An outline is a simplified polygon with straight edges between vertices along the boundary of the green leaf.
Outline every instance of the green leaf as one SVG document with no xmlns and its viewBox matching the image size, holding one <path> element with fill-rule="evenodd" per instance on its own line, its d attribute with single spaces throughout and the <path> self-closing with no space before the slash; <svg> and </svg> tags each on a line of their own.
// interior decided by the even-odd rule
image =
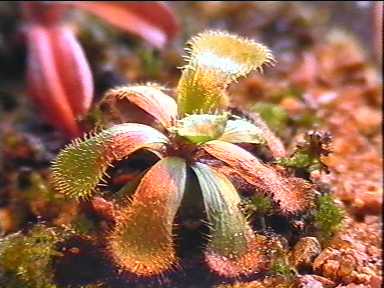
<svg viewBox="0 0 384 288">
<path fill-rule="evenodd" d="M 233 143 L 246 143 L 263 144 L 267 143 L 263 135 L 263 130 L 248 121 L 241 119 L 237 119 L 235 120 L 228 120 L 225 129 L 223 133 L 218 140 Z"/>
<path fill-rule="evenodd" d="M 257 112 L 251 112 L 247 110 L 236 108 L 241 114 L 246 116 L 251 122 L 261 130 L 263 131 L 263 137 L 264 137 L 266 141 L 266 145 L 271 152 L 271 153 L 274 158 L 285 157 L 286 153 L 285 148 L 282 142 L 268 126 L 267 124 Z"/>
<path fill-rule="evenodd" d="M 186 138 L 193 143 L 200 144 L 212 140 L 216 139 L 222 135 L 225 129 L 228 117 L 228 114 L 219 115 L 201 114 L 199 115 L 191 115 L 186 117 L 179 121 L 178 125 L 174 129 L 178 135 Z"/>
<path fill-rule="evenodd" d="M 226 108 L 228 101 L 225 90 L 229 84 L 241 77 L 245 76 L 252 71 L 260 69 L 263 64 L 272 62 L 273 58 L 269 49 L 265 46 L 248 39 L 229 34 L 224 32 L 212 31 L 206 31 L 192 38 L 189 43 L 190 47 L 185 50 L 190 53 L 186 58 L 188 62 L 183 69 L 182 76 L 179 82 L 177 90 L 178 96 L 178 107 L 180 115 L 196 113 L 209 113 L 221 109 Z"/>
<path fill-rule="evenodd" d="M 243 254 L 247 248 L 247 234 L 250 234 L 250 229 L 246 220 L 238 208 L 238 204 L 240 204 L 241 200 L 236 190 L 230 181 L 224 176 L 220 174 L 205 164 L 197 163 L 192 168 L 197 176 L 202 192 L 208 220 L 211 225 L 211 238 L 209 247 L 219 254 L 227 257 L 234 253 Z"/>
<path fill-rule="evenodd" d="M 208 220 L 210 227 L 210 235 L 205 254 L 208 264 L 212 270 L 221 275 L 228 277 L 235 277 L 242 275 L 250 274 L 260 270 L 264 263 L 260 263 L 261 253 L 261 249 L 256 248 L 260 244 L 240 210 L 239 206 L 241 200 L 236 190 L 230 181 L 223 175 L 206 165 L 201 163 L 195 163 L 192 167 L 198 179 L 201 189 Z"/>
<path fill-rule="evenodd" d="M 78 198 L 82 198 L 90 196 L 99 182 L 105 179 L 107 168 L 115 162 L 127 157 L 134 152 L 140 149 L 145 148 L 151 149 L 158 152 L 168 140 L 162 133 L 146 125 L 131 123 L 116 125 L 82 141 L 77 139 L 60 152 L 52 166 L 52 181 L 55 188 L 60 192 L 70 197 Z"/>
</svg>

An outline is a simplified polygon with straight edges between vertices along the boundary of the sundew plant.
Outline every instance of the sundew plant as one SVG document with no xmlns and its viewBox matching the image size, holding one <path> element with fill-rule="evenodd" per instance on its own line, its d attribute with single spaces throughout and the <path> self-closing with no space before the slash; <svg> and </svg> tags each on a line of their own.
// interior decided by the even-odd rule
<svg viewBox="0 0 384 288">
<path fill-rule="evenodd" d="M 118 87 L 107 92 L 102 102 L 113 104 L 112 113 L 120 114 L 119 105 L 125 102 L 138 107 L 154 119 L 153 127 L 140 123 L 121 123 L 110 125 L 103 130 L 81 139 L 76 139 L 59 154 L 53 165 L 52 181 L 56 189 L 68 197 L 84 200 L 102 196 L 102 184 L 108 177 L 107 168 L 141 150 L 152 151 L 159 159 L 142 177 L 134 192 L 118 199 L 114 203 L 114 225 L 102 236 L 106 244 L 107 253 L 116 267 L 140 277 L 157 276 L 176 269 L 182 269 L 176 252 L 173 231 L 175 216 L 188 189 L 190 174 L 198 181 L 209 230 L 204 251 L 205 262 L 212 271 L 220 276 L 230 278 L 249 275 L 270 269 L 272 262 L 273 245 L 267 236 L 252 230 L 249 219 L 241 208 L 242 198 L 247 197 L 238 189 L 239 183 L 249 186 L 253 194 L 270 199 L 272 213 L 285 217 L 292 217 L 304 213 L 315 206 L 315 191 L 310 182 L 304 179 L 295 177 L 275 161 L 268 162 L 260 160 L 253 152 L 255 147 L 263 147 L 276 159 L 286 156 L 284 148 L 280 141 L 259 117 L 243 118 L 231 111 L 227 87 L 232 83 L 254 71 L 261 71 L 263 66 L 275 63 L 271 51 L 265 46 L 253 41 L 223 32 L 206 31 L 192 38 L 188 44 L 186 62 L 176 89 L 176 100 L 167 94 L 167 89 L 155 84 Z"/>
</svg>

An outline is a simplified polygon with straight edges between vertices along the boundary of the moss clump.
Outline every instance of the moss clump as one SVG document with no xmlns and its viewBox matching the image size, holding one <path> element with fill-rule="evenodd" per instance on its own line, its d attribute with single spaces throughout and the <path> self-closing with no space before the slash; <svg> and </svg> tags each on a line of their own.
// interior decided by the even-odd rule
<svg viewBox="0 0 384 288">
<path fill-rule="evenodd" d="M 298 150 L 290 157 L 278 159 L 277 163 L 286 167 L 289 167 L 299 169 L 303 169 L 307 171 L 308 172 L 313 172 L 313 171 L 322 169 L 322 165 L 319 159 L 313 155 L 312 155 L 306 151 L 300 150 Z"/>
<path fill-rule="evenodd" d="M 289 265 L 287 260 L 285 260 L 285 257 L 280 257 L 275 260 L 271 267 L 271 269 L 270 271 L 275 275 L 283 276 L 284 277 L 288 279 L 292 279 L 296 274 L 296 272 L 294 268 Z"/>
<path fill-rule="evenodd" d="M 21 287 L 28 288 L 56 288 L 53 280 L 52 261 L 52 257 L 60 254 L 55 248 L 57 243 L 67 236 L 70 233 L 58 228 L 49 228 L 42 225 L 37 225 L 25 235 L 19 232 L 8 236 L 4 238 L 0 241 L 0 265 L 1 269 L 0 273 L 0 282 L 4 287 L 11 288 Z"/>
<path fill-rule="evenodd" d="M 254 105 L 251 109 L 251 110 L 256 112 L 260 114 L 264 121 L 266 121 L 269 127 L 273 130 L 278 133 L 282 131 L 285 127 L 286 129 L 289 119 L 288 113 L 281 107 L 275 104 L 271 103 L 263 102 L 259 102 Z"/>
<path fill-rule="evenodd" d="M 259 214 L 263 215 L 267 214 L 271 212 L 273 207 L 272 205 L 272 201 L 268 198 L 262 195 L 254 195 L 250 198 L 249 198 L 242 200 L 241 205 L 242 210 L 246 215 L 250 216 L 254 214 Z"/>
<path fill-rule="evenodd" d="M 322 161 L 322 156 L 327 156 L 331 153 L 330 148 L 330 144 L 332 139 L 330 133 L 326 132 L 318 131 L 308 131 L 304 136 L 304 140 L 298 144 L 295 150 L 291 156 L 278 159 L 277 164 L 287 167 L 305 171 L 309 173 L 316 170 L 321 170 L 328 171 L 327 167 Z"/>
<path fill-rule="evenodd" d="M 60 202 L 61 199 L 57 195 L 47 184 L 45 179 L 40 174 L 36 172 L 32 172 L 27 179 L 27 180 L 30 184 L 30 186 L 26 190 L 24 194 L 28 202 L 39 201 L 41 201 L 53 203 Z"/>
<path fill-rule="evenodd" d="M 314 215 L 315 224 L 319 230 L 321 239 L 325 240 L 329 239 L 341 226 L 341 223 L 344 218 L 344 213 L 343 209 L 337 206 L 334 201 L 331 195 L 327 194 L 320 196 L 317 200 L 317 207 L 316 211 Z"/>
<path fill-rule="evenodd" d="M 255 212 L 262 214 L 266 214 L 272 211 L 272 201 L 270 200 L 271 199 L 264 196 L 256 195 L 251 198 L 251 204 L 254 209 Z"/>
</svg>

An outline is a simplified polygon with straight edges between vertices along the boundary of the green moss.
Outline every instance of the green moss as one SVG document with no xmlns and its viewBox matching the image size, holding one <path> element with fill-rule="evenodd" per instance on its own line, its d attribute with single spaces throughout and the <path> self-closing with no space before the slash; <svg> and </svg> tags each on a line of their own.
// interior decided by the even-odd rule
<svg viewBox="0 0 384 288">
<path fill-rule="evenodd" d="M 42 225 L 37 225 L 26 234 L 18 233 L 12 234 L 0 240 L 0 262 L 2 287 L 13 288 L 19 287 L 28 288 L 56 288 L 53 280 L 52 261 L 52 256 L 61 255 L 55 248 L 56 244 L 70 233 L 58 228 L 49 228 Z"/>
<path fill-rule="evenodd" d="M 276 132 L 279 132 L 286 128 L 288 123 L 289 118 L 287 112 L 281 107 L 275 104 L 272 103 L 262 102 L 261 102 L 254 104 L 251 110 L 260 114 L 260 115 L 270 128 Z"/>
<path fill-rule="evenodd" d="M 278 257 L 273 263 L 270 270 L 273 274 L 282 276 L 288 278 L 288 279 L 293 278 L 296 274 L 296 272 L 294 268 L 289 265 L 287 260 L 285 260 L 285 257 Z"/>
<path fill-rule="evenodd" d="M 268 198 L 264 196 L 260 195 L 253 195 L 249 200 L 248 204 L 248 208 L 252 210 L 254 212 L 252 213 L 264 214 L 268 214 L 272 209 L 272 201 Z"/>
<path fill-rule="evenodd" d="M 283 158 L 280 159 L 276 162 L 280 165 L 287 167 L 302 169 L 307 170 L 305 171 L 311 172 L 316 170 L 320 170 L 322 166 L 320 160 L 306 151 L 296 151 L 291 157 Z"/>
<path fill-rule="evenodd" d="M 320 235 L 323 240 L 329 239 L 341 226 L 342 221 L 344 218 L 344 210 L 336 205 L 331 195 L 328 194 L 320 196 L 317 200 L 317 208 L 314 217 L 316 227 L 319 229 Z"/>
<path fill-rule="evenodd" d="M 327 171 L 327 166 L 322 162 L 321 157 L 323 156 L 327 156 L 331 153 L 330 149 L 331 137 L 328 132 L 316 131 L 308 131 L 304 136 L 304 140 L 298 144 L 295 150 L 291 156 L 278 159 L 277 164 L 287 167 L 304 170 L 308 172 L 311 172 L 315 170 L 322 170 Z"/>
</svg>

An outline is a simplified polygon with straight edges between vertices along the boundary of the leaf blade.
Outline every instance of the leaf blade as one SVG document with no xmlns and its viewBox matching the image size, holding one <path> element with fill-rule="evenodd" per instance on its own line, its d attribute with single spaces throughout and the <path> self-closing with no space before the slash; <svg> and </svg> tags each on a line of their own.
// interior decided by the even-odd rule
<svg viewBox="0 0 384 288">
<path fill-rule="evenodd" d="M 240 198 L 236 190 L 227 178 L 215 170 L 204 164 L 200 163 L 195 163 L 192 167 L 199 181 L 203 196 L 204 203 L 209 222 L 211 225 L 209 242 L 206 248 L 205 255 L 206 260 L 211 269 L 220 275 L 227 277 L 237 277 L 241 275 L 249 275 L 253 273 L 263 271 L 266 267 L 267 262 L 264 258 L 265 255 L 260 246 L 261 237 L 256 236 L 239 209 Z"/>
<path fill-rule="evenodd" d="M 39 24 L 32 24 L 26 29 L 27 51 L 27 75 L 28 95 L 37 102 L 44 115 L 55 127 L 63 132 L 70 137 L 75 137 L 80 135 L 80 129 L 75 119 L 75 116 L 61 82 L 60 76 L 56 66 L 55 55 L 53 50 L 51 34 L 49 29 Z"/>
<path fill-rule="evenodd" d="M 85 115 L 88 111 L 92 102 L 94 89 L 92 73 L 84 52 L 71 30 L 67 26 L 61 25 L 57 25 L 50 28 L 50 34 L 52 41 L 54 55 L 57 68 L 67 98 L 76 117 Z"/>
<path fill-rule="evenodd" d="M 218 140 L 213 140 L 201 146 L 207 153 L 220 160 L 233 169 L 247 182 L 271 197 L 278 206 L 283 214 L 293 214 L 305 211 L 312 205 L 313 195 L 310 184 L 302 179 L 293 177 L 284 177 L 277 173 L 273 168 L 263 164 L 255 157 L 252 154 L 236 145 Z"/>
<path fill-rule="evenodd" d="M 129 206 L 122 208 L 118 217 L 116 226 L 109 236 L 108 247 L 109 252 L 117 265 L 124 269 L 137 275 L 146 277 L 160 274 L 171 269 L 177 264 L 177 259 L 172 239 L 172 231 L 173 221 L 182 199 L 185 188 L 186 178 L 186 164 L 183 159 L 176 157 L 167 157 L 156 163 L 145 175 L 141 181 Z"/>
<path fill-rule="evenodd" d="M 77 138 L 63 150 L 60 152 L 52 166 L 52 183 L 57 190 L 69 197 L 80 198 L 88 197 L 95 189 L 97 185 L 103 178 L 107 169 L 114 161 L 118 161 L 128 156 L 137 150 L 143 148 L 148 148 L 155 149 L 159 145 L 163 145 L 168 142 L 167 138 L 160 132 L 148 126 L 134 123 L 127 123 L 116 125 L 96 135 L 82 141 Z"/>
<path fill-rule="evenodd" d="M 263 131 L 258 127 L 254 125 L 248 121 L 241 119 L 237 119 L 235 120 L 228 120 L 225 129 L 223 133 L 218 140 L 231 143 L 245 143 L 262 144 L 267 143 L 263 136 Z"/>
<path fill-rule="evenodd" d="M 227 114 L 222 115 L 200 114 L 190 115 L 180 120 L 177 125 L 174 129 L 178 135 L 186 138 L 194 143 L 200 144 L 206 142 L 210 140 L 217 139 L 224 132 L 228 118 Z"/>
<path fill-rule="evenodd" d="M 140 108 L 160 122 L 164 128 L 168 128 L 175 122 L 177 115 L 177 105 L 173 98 L 169 96 L 162 91 L 161 87 L 147 84 L 149 85 L 136 85 L 119 87 L 109 90 L 106 94 L 103 100 L 113 105 L 117 106 L 117 100 L 127 100 Z"/>
</svg>

